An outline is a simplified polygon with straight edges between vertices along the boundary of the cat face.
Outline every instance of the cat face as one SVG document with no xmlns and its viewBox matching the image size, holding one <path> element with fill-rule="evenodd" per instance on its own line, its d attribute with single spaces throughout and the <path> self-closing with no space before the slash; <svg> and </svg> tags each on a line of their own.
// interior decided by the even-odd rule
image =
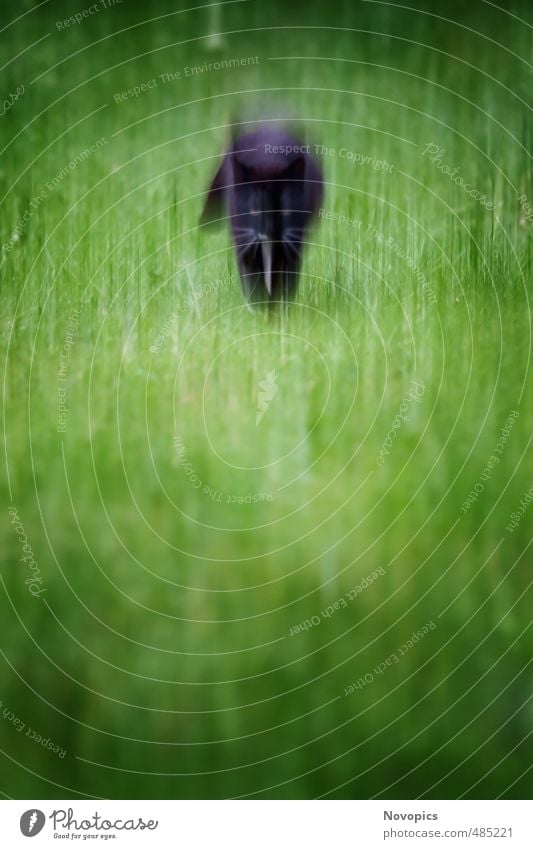
<svg viewBox="0 0 533 849">
<path fill-rule="evenodd" d="M 231 218 L 234 235 L 240 235 L 236 242 L 256 242 L 264 240 L 270 241 L 279 240 L 281 231 L 280 226 L 281 215 L 279 187 L 273 182 L 254 180 L 252 173 L 246 181 L 239 180 L 244 171 L 240 167 L 238 176 L 234 174 L 235 183 L 233 187 L 233 195 L 231 207 Z"/>
</svg>

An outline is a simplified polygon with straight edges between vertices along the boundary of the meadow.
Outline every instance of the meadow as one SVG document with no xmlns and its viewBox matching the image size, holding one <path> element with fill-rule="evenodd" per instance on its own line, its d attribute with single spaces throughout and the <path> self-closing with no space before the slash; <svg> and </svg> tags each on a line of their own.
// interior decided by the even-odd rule
<svg viewBox="0 0 533 849">
<path fill-rule="evenodd" d="M 391 3 L 236 2 L 188 11 L 188 4 L 106 3 L 77 21 L 72 3 L 11 4 L 1 32 L 4 104 L 0 127 L 0 258 L 4 438 L 0 581 L 0 792 L 12 798 L 527 798 L 531 792 L 531 569 L 532 471 L 531 286 L 533 266 L 532 14 L 526 3 L 448 3 L 442 19 L 428 2 L 417 12 Z M 244 114 L 250 122 L 285 117 L 300 127 L 325 172 L 325 201 L 309 238 L 295 304 L 271 313 L 246 309 L 227 230 L 198 227 L 206 187 L 230 137 L 231 123 Z"/>
</svg>

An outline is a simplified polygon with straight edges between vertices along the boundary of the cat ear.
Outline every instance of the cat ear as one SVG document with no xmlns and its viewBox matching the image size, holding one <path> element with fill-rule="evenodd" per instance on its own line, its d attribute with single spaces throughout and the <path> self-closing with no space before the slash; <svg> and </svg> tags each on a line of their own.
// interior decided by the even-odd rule
<svg viewBox="0 0 533 849">
<path fill-rule="evenodd" d="M 300 156 L 292 162 L 285 170 L 283 174 L 283 179 L 294 180 L 303 180 L 305 176 L 305 172 L 306 166 L 304 158 Z"/>
</svg>

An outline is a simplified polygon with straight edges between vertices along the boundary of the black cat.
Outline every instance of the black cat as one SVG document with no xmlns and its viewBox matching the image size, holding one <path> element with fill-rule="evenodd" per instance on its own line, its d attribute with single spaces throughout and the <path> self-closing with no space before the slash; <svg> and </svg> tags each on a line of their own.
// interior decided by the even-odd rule
<svg viewBox="0 0 533 849">
<path fill-rule="evenodd" d="M 323 192 L 323 182 L 320 170 L 310 154 L 310 145 L 302 143 L 283 130 L 262 126 L 255 130 L 238 135 L 225 156 L 210 186 L 201 221 L 205 223 L 221 216 L 225 212 L 229 217 L 244 294 L 253 303 L 267 303 L 292 298 L 296 292 L 306 230 L 321 204 Z"/>
</svg>

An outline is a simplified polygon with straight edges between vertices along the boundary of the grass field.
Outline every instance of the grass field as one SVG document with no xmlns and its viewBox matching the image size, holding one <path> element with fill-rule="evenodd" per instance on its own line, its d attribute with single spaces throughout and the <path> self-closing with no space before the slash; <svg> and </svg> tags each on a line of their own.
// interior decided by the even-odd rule
<svg viewBox="0 0 533 849">
<path fill-rule="evenodd" d="M 4 458 L 0 622 L 1 792 L 13 798 L 279 798 L 523 798 L 531 794 L 531 566 L 532 474 L 531 285 L 533 265 L 532 14 L 526 4 L 449 4 L 442 20 L 427 3 L 419 13 L 384 3 L 229 3 L 216 12 L 161 3 L 140 6 L 125 0 L 64 25 L 79 9 L 65 3 L 12 4 L 2 32 L 3 92 L 13 96 L 1 119 L 0 193 Z M 205 189 L 224 149 L 235 115 L 291 118 L 318 150 L 326 181 L 324 206 L 309 239 L 297 302 L 276 314 L 247 311 L 227 231 L 198 229 Z M 224 38 L 205 40 L 213 26 Z"/>
</svg>

